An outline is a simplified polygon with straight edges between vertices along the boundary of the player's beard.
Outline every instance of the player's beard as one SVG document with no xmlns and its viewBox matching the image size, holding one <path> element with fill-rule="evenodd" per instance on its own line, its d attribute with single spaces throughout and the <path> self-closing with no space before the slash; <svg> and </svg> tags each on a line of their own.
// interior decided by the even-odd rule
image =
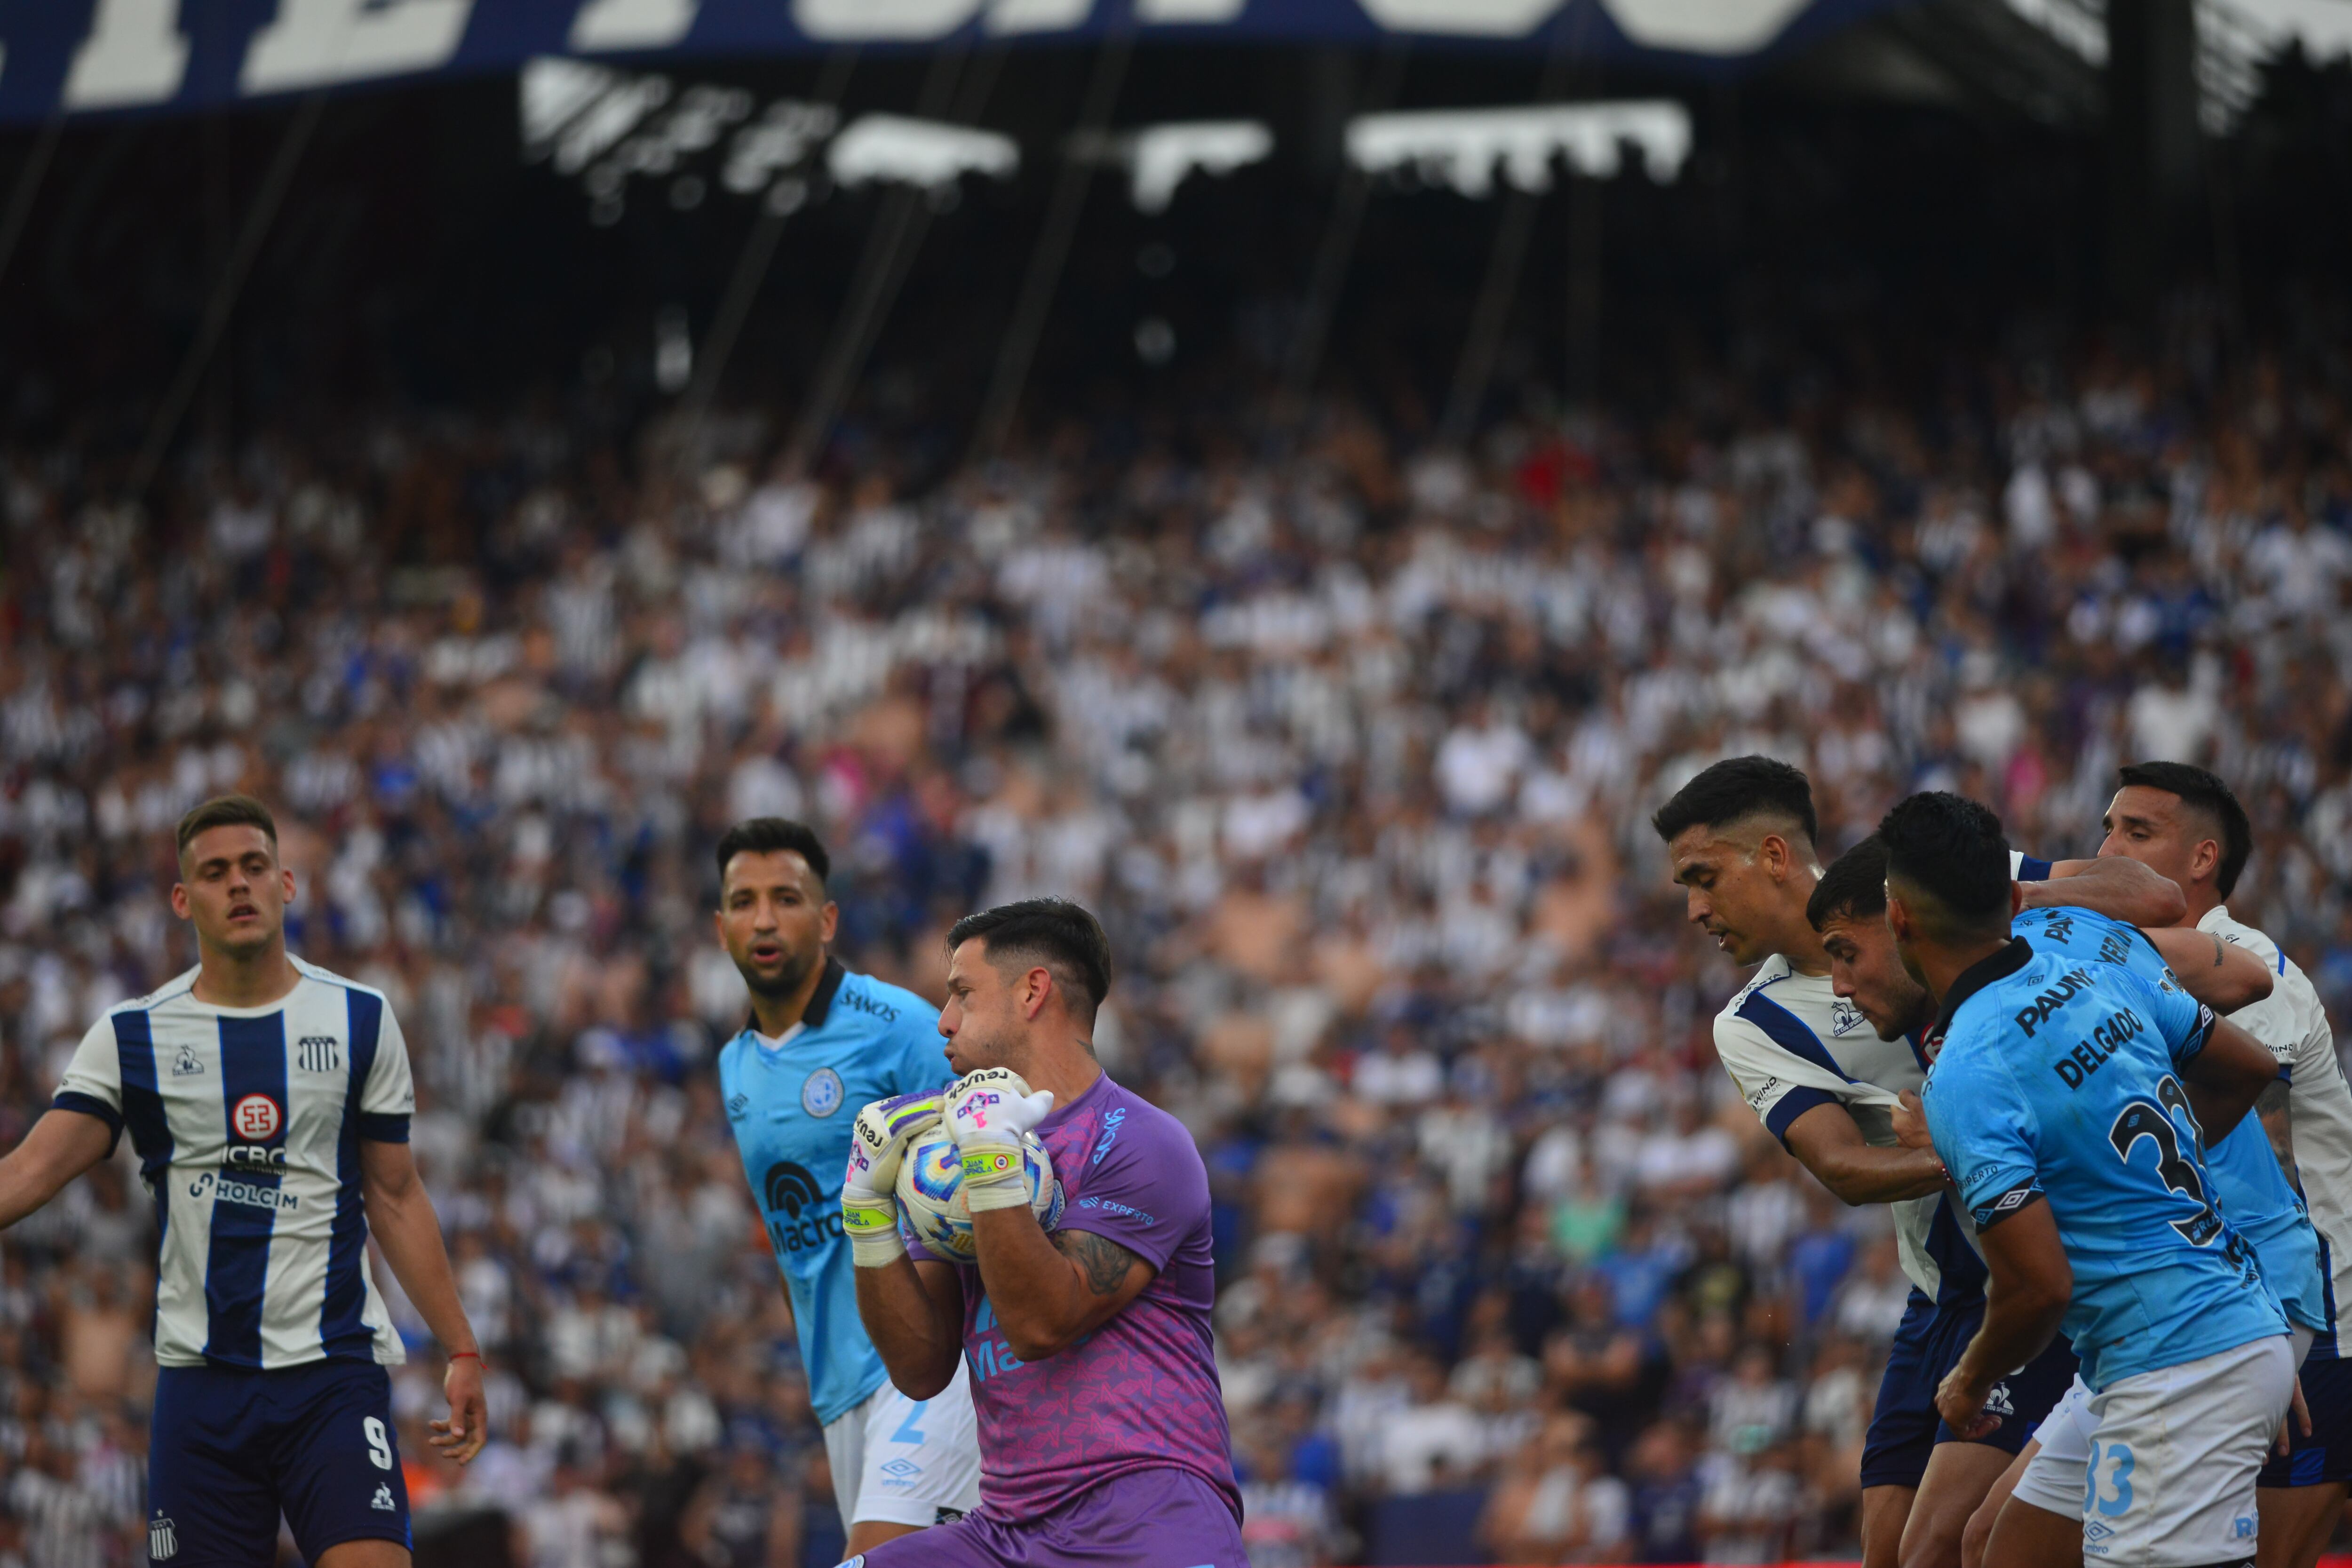
<svg viewBox="0 0 2352 1568">
<path fill-rule="evenodd" d="M 803 954 L 786 953 L 782 967 L 772 977 L 762 975 L 754 969 L 739 962 L 738 966 L 749 990 L 757 995 L 772 1000 L 789 997 L 801 987 L 822 957 L 822 948 L 815 952 Z"/>
</svg>

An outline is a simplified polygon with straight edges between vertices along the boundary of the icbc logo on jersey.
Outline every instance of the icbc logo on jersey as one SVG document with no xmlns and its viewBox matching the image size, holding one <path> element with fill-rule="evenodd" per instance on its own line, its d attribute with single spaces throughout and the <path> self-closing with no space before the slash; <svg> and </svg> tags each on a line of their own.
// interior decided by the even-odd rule
<svg viewBox="0 0 2352 1568">
<path fill-rule="evenodd" d="M 232 1109 L 231 1117 L 233 1130 L 238 1137 L 250 1142 L 265 1142 L 278 1135 L 282 1123 L 281 1109 L 270 1096 L 254 1092 L 240 1099 Z"/>
</svg>

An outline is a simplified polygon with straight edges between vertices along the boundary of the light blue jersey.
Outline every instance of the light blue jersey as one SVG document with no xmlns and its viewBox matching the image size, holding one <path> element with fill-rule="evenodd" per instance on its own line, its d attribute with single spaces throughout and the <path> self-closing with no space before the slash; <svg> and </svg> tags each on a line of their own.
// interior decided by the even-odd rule
<svg viewBox="0 0 2352 1568">
<path fill-rule="evenodd" d="M 1930 1042 L 1937 1053 L 1922 1094 L 1930 1134 L 1981 1231 L 2046 1198 L 2074 1274 L 2074 1293 L 2063 1324 L 2095 1392 L 2130 1376 L 2218 1353 L 2263 1337 L 2287 1333 L 2287 1323 L 2248 1246 L 2215 1206 L 2195 1123 L 2173 1065 L 2203 1048 L 2214 1016 L 2168 980 L 2152 984 L 2123 966 L 2040 952 L 2021 938 L 1961 975 L 1951 987 Z"/>
<path fill-rule="evenodd" d="M 2279 1164 L 2258 1116 L 2249 1113 L 2227 1134 L 2203 1150 L 2216 1206 L 2253 1249 L 2263 1277 L 2277 1296 L 2290 1321 L 2322 1333 L 2329 1322 L 2318 1240 L 2304 1204 Z M 2137 929 L 2085 910 L 2063 908 L 2029 910 L 2013 923 L 2016 933 L 2032 939 L 2038 952 L 2065 961 L 2120 965 L 2155 986 L 2176 981 L 2153 946 Z"/>
<path fill-rule="evenodd" d="M 813 1406 L 820 1424 L 830 1424 L 865 1401 L 885 1380 L 887 1373 L 857 1315 L 853 1264 L 841 1225 L 840 1195 L 854 1118 L 871 1100 L 943 1088 L 953 1080 L 936 1026 L 938 1009 L 910 992 L 847 971 L 831 958 L 798 1026 L 772 1046 L 748 1026 L 719 1053 L 719 1087 L 752 1193 L 789 1293 Z"/>
</svg>

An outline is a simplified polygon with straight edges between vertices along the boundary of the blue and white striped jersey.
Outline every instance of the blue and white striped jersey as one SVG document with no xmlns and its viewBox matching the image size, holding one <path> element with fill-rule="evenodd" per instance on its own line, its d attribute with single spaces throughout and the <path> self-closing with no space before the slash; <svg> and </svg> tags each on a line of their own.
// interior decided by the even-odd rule
<svg viewBox="0 0 2352 1568">
<path fill-rule="evenodd" d="M 155 1346 L 160 1364 L 274 1369 L 332 1359 L 400 1364 L 405 1356 L 367 1268 L 360 1142 L 406 1142 L 415 1094 L 404 1039 L 382 993 L 294 959 L 300 978 L 291 994 L 267 1007 L 232 1008 L 196 1001 L 193 969 L 152 994 L 114 1006 L 82 1039 L 52 1104 L 97 1117 L 130 1134 L 156 1206 L 160 1232 Z"/>
</svg>

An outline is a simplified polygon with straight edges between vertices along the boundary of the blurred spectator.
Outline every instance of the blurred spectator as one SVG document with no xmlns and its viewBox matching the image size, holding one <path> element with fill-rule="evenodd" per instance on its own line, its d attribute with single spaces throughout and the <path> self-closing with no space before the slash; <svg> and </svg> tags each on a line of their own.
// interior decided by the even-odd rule
<svg viewBox="0 0 2352 1568">
<path fill-rule="evenodd" d="M 392 995 L 419 1083 L 415 1135 L 490 1364 L 494 1442 L 463 1476 L 422 1448 L 442 1363 L 398 1293 L 397 1427 L 421 1511 L 505 1509 L 533 1562 L 774 1560 L 823 1550 L 823 1519 L 757 1499 L 824 1494 L 803 1375 L 709 1073 L 712 1046 L 740 1021 L 740 983 L 709 941 L 710 843 L 735 815 L 803 813 L 835 847 L 845 961 L 935 994 L 945 924 L 982 900 L 1057 890 L 1100 910 L 1119 959 L 1096 1044 L 1111 1069 L 1185 1120 L 1210 1160 L 1221 1279 L 1218 1345 L 1266 1561 L 1337 1559 L 1393 1499 L 1488 1498 L 1489 1538 L 1517 1554 L 1744 1561 L 1853 1548 L 1853 1453 L 1907 1289 L 1882 1211 L 1844 1208 L 1801 1171 L 1728 1089 L 1706 1024 L 1739 977 L 1685 924 L 1646 815 L 1706 760 L 1761 749 L 1808 768 L 1832 853 L 1910 788 L 1950 784 L 1991 800 L 2021 848 L 2085 852 L 2120 763 L 2158 750 L 2218 767 L 2249 804 L 2257 846 L 2231 908 L 2276 934 L 2338 1007 L 2352 995 L 2352 408 L 2326 331 L 2242 363 L 2073 350 L 2041 331 L 1936 341 L 1916 383 L 1866 333 L 1811 348 L 1766 333 L 1727 360 L 1676 348 L 1636 397 L 1567 418 L 1532 403 L 1459 450 L 1427 447 L 1411 411 L 1334 397 L 1276 414 L 1223 367 L 1154 414 L 1073 400 L 1045 442 L 978 469 L 940 469 L 928 437 L 863 424 L 807 474 L 779 471 L 784 410 L 715 407 L 698 434 L 569 394 L 470 410 L 373 407 L 196 439 L 138 509 L 120 504 L 104 420 L 0 447 L 0 1146 L 21 1139 L 88 1022 L 194 962 L 166 904 L 172 821 L 204 794 L 242 786 L 281 806 L 297 952 Z M 32 1563 L 136 1560 L 154 1214 L 126 1152 L 0 1241 L 0 1464 L 16 1552 Z"/>
</svg>

